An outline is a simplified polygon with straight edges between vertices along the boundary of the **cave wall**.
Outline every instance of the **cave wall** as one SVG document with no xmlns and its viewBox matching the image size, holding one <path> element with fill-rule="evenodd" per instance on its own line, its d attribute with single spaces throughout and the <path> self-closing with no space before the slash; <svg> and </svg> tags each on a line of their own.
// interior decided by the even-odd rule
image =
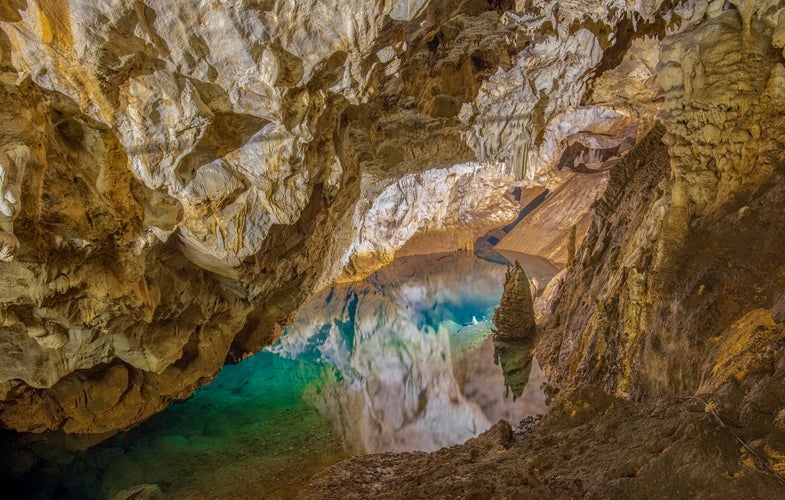
<svg viewBox="0 0 785 500">
<path fill-rule="evenodd" d="M 11 0 L 0 5 L 0 336 L 0 420 L 4 426 L 29 431 L 107 432 L 132 425 L 210 380 L 226 360 L 237 360 L 273 342 L 301 302 L 337 277 L 356 279 L 429 240 L 422 234 L 449 235 L 458 247 L 495 222 L 514 216 L 514 207 L 492 197 L 515 182 L 555 189 L 575 168 L 591 174 L 607 158 L 624 155 L 662 120 L 672 173 L 655 191 L 662 201 L 634 205 L 646 222 L 628 227 L 633 241 L 644 243 L 627 258 L 628 298 L 641 312 L 636 332 L 652 328 L 654 293 L 669 294 L 669 277 L 653 271 L 668 268 L 673 249 L 695 232 L 694 220 L 721 222 L 733 193 L 753 192 L 777 176 L 776 128 L 752 122 L 777 118 L 781 97 L 780 32 L 777 2 L 743 3 L 723 14 L 724 2 L 600 1 L 573 3 L 410 0 L 365 2 L 244 0 L 213 2 Z M 610 352 L 607 366 L 631 366 L 622 373 L 603 368 L 609 389 L 632 395 L 659 391 L 664 385 L 650 376 L 657 356 L 627 354 L 658 352 L 653 336 L 634 332 L 626 350 Z M 590 359 L 578 345 L 594 331 L 576 324 L 562 344 L 550 348 L 554 380 L 575 378 L 579 359 Z M 711 93 L 731 80 L 724 59 L 753 62 L 755 72 L 734 81 L 736 94 Z M 611 264 L 594 268 L 584 256 L 585 282 L 616 274 Z M 768 100 L 734 107 L 764 90 Z M 730 107 L 717 111 L 713 101 L 720 98 Z M 715 31 L 729 44 L 713 44 Z M 750 203 L 745 216 L 758 217 Z"/>
<path fill-rule="evenodd" d="M 785 189 L 782 116 L 783 60 L 773 23 L 766 23 L 766 5 L 756 4 L 756 8 L 712 12 L 702 24 L 664 38 L 657 72 L 667 106 L 660 123 L 611 172 L 608 190 L 596 207 L 593 223 L 578 255 L 576 266 L 567 274 L 551 316 L 547 319 L 538 351 L 555 388 L 584 382 L 598 385 L 611 394 L 638 400 L 655 400 L 663 396 L 700 397 L 736 426 L 750 429 L 753 424 L 782 428 L 785 415 L 783 297 L 783 242 L 777 228 L 783 224 L 782 196 Z M 770 463 L 781 464 L 781 443 L 767 443 L 765 454 Z M 756 437 L 767 434 L 758 427 Z"/>
</svg>

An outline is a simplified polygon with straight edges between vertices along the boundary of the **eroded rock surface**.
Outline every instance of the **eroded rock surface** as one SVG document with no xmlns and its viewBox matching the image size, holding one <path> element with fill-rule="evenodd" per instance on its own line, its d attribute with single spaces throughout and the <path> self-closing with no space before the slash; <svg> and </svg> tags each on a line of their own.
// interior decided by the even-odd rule
<svg viewBox="0 0 785 500">
<path fill-rule="evenodd" d="M 612 397 L 596 387 L 581 386 L 560 396 L 540 422 L 524 420 L 514 431 L 506 421 L 501 421 L 484 434 L 461 445 L 430 453 L 380 454 L 352 458 L 326 470 L 311 482 L 307 498 L 366 498 L 459 497 L 482 498 L 624 498 L 741 497 L 772 498 L 780 496 L 784 485 L 751 454 L 740 448 L 735 431 L 725 427 L 699 402 L 667 400 L 657 404 L 640 404 Z"/>
<path fill-rule="evenodd" d="M 504 290 L 499 306 L 494 312 L 493 320 L 495 327 L 494 337 L 500 340 L 515 341 L 532 341 L 537 335 L 533 303 L 536 292 L 533 288 L 523 268 L 516 262 L 513 267 L 508 267 L 505 277 Z"/>
<path fill-rule="evenodd" d="M 542 301 L 541 340 L 535 351 L 549 377 L 552 408 L 539 426 L 509 438 L 502 423 L 494 435 L 434 454 L 378 455 L 353 459 L 326 471 L 313 482 L 313 498 L 383 494 L 391 497 L 426 496 L 529 497 L 743 496 L 780 497 L 785 489 L 783 415 L 785 406 L 783 348 L 783 243 L 776 228 L 783 224 L 784 173 L 781 81 L 783 75 L 781 6 L 773 2 L 682 2 L 668 15 L 641 29 L 651 34 L 663 28 L 658 55 L 637 68 L 661 85 L 661 93 L 630 85 L 630 95 L 663 111 L 653 121 L 638 123 L 636 146 L 587 153 L 567 147 L 560 158 L 568 161 L 607 158 L 614 162 L 604 196 L 593 207 L 593 221 L 570 269 L 559 280 L 557 295 Z M 612 99 L 607 87 L 639 40 L 627 40 L 625 49 L 604 51 L 619 64 L 594 80 L 588 99 Z"/>
<path fill-rule="evenodd" d="M 663 117 L 664 128 L 658 128 L 612 172 L 609 186 L 579 257 L 579 269 L 567 277 L 551 323 L 552 342 L 541 350 L 553 355 L 554 377 L 602 383 L 608 391 L 637 398 L 675 392 L 686 396 L 709 382 L 715 366 L 726 362 L 725 355 L 709 347 L 739 330 L 734 325 L 756 309 L 768 310 L 776 324 L 781 300 L 780 256 L 774 249 L 782 246 L 776 233 L 765 228 L 779 223 L 782 186 L 781 112 L 783 101 L 773 97 L 781 69 L 762 23 L 754 22 L 747 32 L 737 12 L 728 11 L 692 30 L 665 39 L 660 72 L 669 111 Z M 748 326 L 750 346 L 758 342 Z M 760 319 L 762 327 L 771 328 L 773 324 Z"/>
<path fill-rule="evenodd" d="M 607 184 L 607 172 L 592 174 L 570 174 L 553 192 L 548 194 L 544 201 L 534 209 L 494 246 L 495 250 L 512 262 L 519 260 L 528 268 L 550 270 L 550 274 L 555 274 L 555 270 L 567 266 L 570 256 L 569 248 L 571 235 L 574 230 L 576 242 L 581 242 L 587 233 L 592 219 L 591 206 L 603 193 Z M 612 162 L 602 162 L 606 165 Z"/>
<path fill-rule="evenodd" d="M 485 2 L 333 2 L 328 0 L 212 3 L 113 0 L 109 2 L 28 0 L 0 5 L 0 102 L 0 329 L 0 421 L 17 430 L 98 433 L 130 426 L 211 379 L 226 359 L 237 360 L 271 343 L 304 299 L 339 276 L 362 277 L 397 254 L 416 253 L 438 241 L 466 250 L 477 235 L 515 215 L 501 195 L 515 179 L 554 187 L 562 177 L 550 175 L 550 168 L 595 169 L 597 161 L 622 156 L 662 106 L 649 70 L 671 7 L 652 4 Z M 637 36 L 629 25 L 655 25 L 656 37 Z M 614 93 L 618 79 L 626 91 Z"/>
<path fill-rule="evenodd" d="M 348 280 L 364 276 L 393 258 L 437 245 L 468 249 L 477 235 L 513 218 L 515 209 L 501 195 L 514 182 L 557 189 L 570 171 L 584 175 L 614 167 L 611 182 L 596 219 L 550 316 L 552 336 L 541 349 L 554 382 L 591 381 L 618 395 L 639 397 L 711 387 L 719 358 L 702 358 L 707 343 L 723 344 L 724 332 L 742 338 L 736 323 L 753 310 L 768 310 L 775 324 L 760 320 L 775 337 L 780 318 L 778 237 L 762 237 L 760 228 L 778 224 L 783 102 L 782 14 L 776 2 L 500 2 L 332 2 L 112 2 L 27 0 L 0 6 L 0 329 L 0 421 L 18 430 L 96 433 L 130 426 L 211 379 L 226 359 L 236 360 L 272 342 L 305 298 L 343 274 Z M 647 139 L 647 160 L 634 164 L 636 142 L 661 135 L 663 140 Z M 762 260 L 745 268 L 749 244 Z"/>
</svg>

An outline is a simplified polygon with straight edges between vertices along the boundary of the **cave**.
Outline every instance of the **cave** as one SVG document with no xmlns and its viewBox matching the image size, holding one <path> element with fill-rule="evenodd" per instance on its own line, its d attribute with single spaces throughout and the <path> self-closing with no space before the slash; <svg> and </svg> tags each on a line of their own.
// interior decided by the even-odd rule
<svg viewBox="0 0 785 500">
<path fill-rule="evenodd" d="M 785 11 L 780 2 L 759 0 L 511 1 L 371 0 L 160 1 L 6 0 L 0 1 L 0 483 L 7 498 L 534 498 L 785 498 L 785 138 Z"/>
</svg>

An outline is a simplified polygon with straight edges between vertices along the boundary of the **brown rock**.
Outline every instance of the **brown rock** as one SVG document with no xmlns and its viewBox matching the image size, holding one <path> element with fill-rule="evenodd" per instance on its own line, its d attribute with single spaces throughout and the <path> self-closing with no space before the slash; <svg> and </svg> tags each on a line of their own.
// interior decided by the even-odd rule
<svg viewBox="0 0 785 500">
<path fill-rule="evenodd" d="M 516 261 L 514 266 L 508 268 L 505 278 L 504 290 L 499 307 L 495 310 L 493 319 L 496 329 L 494 335 L 495 339 L 511 341 L 521 341 L 532 340 L 537 334 L 533 304 L 533 300 L 530 282 L 520 264 Z"/>
</svg>

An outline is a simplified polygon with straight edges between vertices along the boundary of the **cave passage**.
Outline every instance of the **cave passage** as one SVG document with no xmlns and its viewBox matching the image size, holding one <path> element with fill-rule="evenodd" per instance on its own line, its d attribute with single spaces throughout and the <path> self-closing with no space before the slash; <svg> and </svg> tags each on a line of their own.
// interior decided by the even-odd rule
<svg viewBox="0 0 785 500">
<path fill-rule="evenodd" d="M 506 394 L 501 367 L 494 365 L 490 318 L 500 299 L 505 267 L 464 255 L 448 254 L 401 259 L 360 282 L 338 285 L 314 296 L 300 310 L 277 344 L 238 364 L 226 366 L 212 383 L 199 389 L 189 400 L 172 404 L 165 412 L 84 452 L 64 452 L 64 443 L 51 438 L 26 444 L 24 454 L 39 461 L 26 475 L 32 492 L 47 478 L 50 496 L 62 498 L 87 498 L 92 491 L 107 497 L 140 484 L 157 485 L 168 498 L 203 497 L 233 497 L 259 494 L 286 497 L 297 493 L 315 473 L 348 456 L 386 451 L 433 450 L 462 442 L 482 432 L 503 417 L 514 423 L 529 415 L 544 412 L 544 395 L 537 389 L 542 381 L 538 368 L 533 370 L 529 385 L 517 401 Z"/>
</svg>

